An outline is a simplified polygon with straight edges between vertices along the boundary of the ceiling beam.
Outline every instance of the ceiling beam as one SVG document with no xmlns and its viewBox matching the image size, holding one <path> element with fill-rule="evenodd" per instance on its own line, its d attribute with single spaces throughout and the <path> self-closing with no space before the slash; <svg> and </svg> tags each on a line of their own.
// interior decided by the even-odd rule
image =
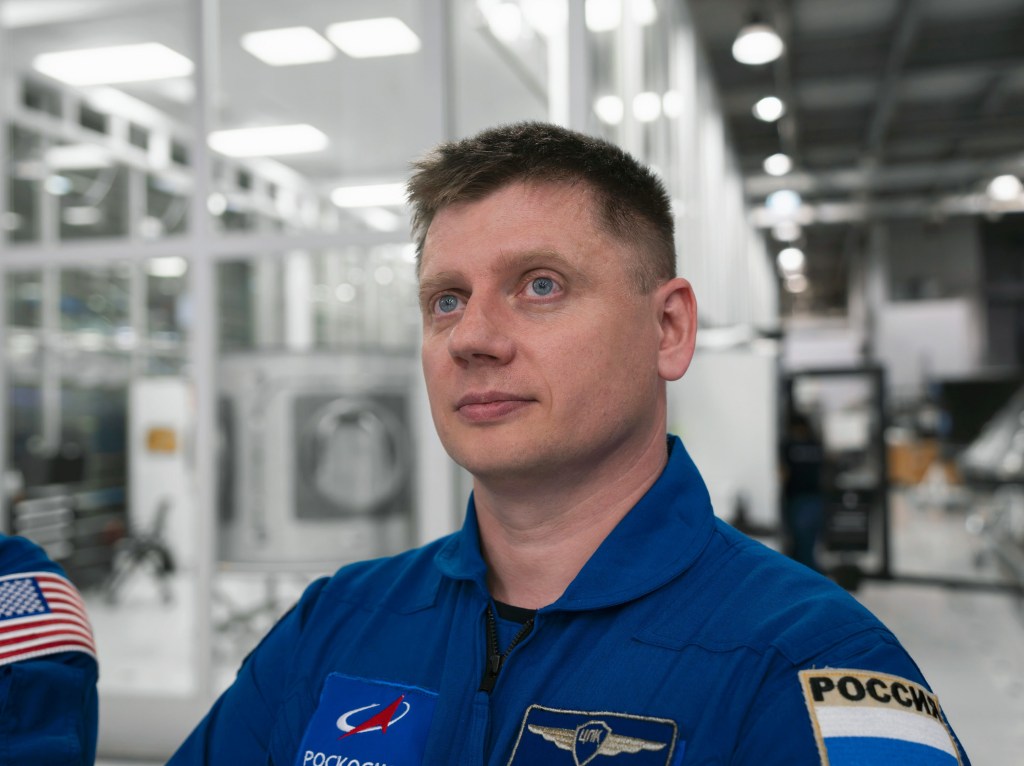
<svg viewBox="0 0 1024 766">
<path fill-rule="evenodd" d="M 794 15 L 792 9 L 792 0 L 771 0 L 770 5 L 772 13 L 771 22 L 785 45 L 785 51 L 772 65 L 772 71 L 776 93 L 786 106 L 786 112 L 778 121 L 776 125 L 779 137 L 779 149 L 799 164 L 800 152 L 799 126 L 797 121 L 796 94 L 792 69 L 792 58 L 795 45 Z"/>
<path fill-rule="evenodd" d="M 792 220 L 804 227 L 815 225 L 838 225 L 885 219 L 920 219 L 938 221 L 957 216 L 967 216 L 1017 214 L 1024 212 L 1024 201 L 1019 200 L 1005 203 L 994 202 L 982 193 L 970 194 L 951 194 L 938 197 L 914 195 L 877 201 L 867 200 L 840 200 L 802 205 L 796 216 L 783 217 L 763 206 L 754 208 L 751 212 L 751 220 L 758 229 L 770 229 L 784 220 Z"/>
<path fill-rule="evenodd" d="M 1024 174 L 1024 155 L 1016 154 L 988 160 L 951 160 L 883 166 L 871 172 L 856 166 L 816 172 L 798 171 L 783 177 L 776 177 L 763 174 L 747 176 L 743 184 L 749 198 L 762 198 L 779 189 L 791 189 L 806 197 L 867 190 L 873 192 L 888 192 L 926 188 L 954 188 L 1002 173 Z"/>
<path fill-rule="evenodd" d="M 875 109 L 870 120 L 865 143 L 865 153 L 876 162 L 881 160 L 884 139 L 896 107 L 899 95 L 899 84 L 903 68 L 918 32 L 922 13 L 920 0 L 901 0 L 896 12 L 896 22 L 881 81 Z"/>
<path fill-rule="evenodd" d="M 978 88 L 970 80 L 987 82 L 996 75 L 1000 75 L 1010 92 L 1001 91 L 1002 97 L 1012 93 L 1013 84 L 1024 78 L 1024 63 L 1019 57 L 1013 60 L 1001 59 L 969 64 L 905 68 L 901 76 L 902 87 L 913 91 L 915 101 L 929 102 L 956 99 L 976 98 Z M 816 77 L 802 79 L 795 87 L 795 95 L 803 108 L 809 110 L 823 110 L 861 107 L 875 103 L 878 91 L 878 79 L 859 75 L 849 75 L 841 77 Z M 725 89 L 720 97 L 723 110 L 729 115 L 748 115 L 754 102 L 765 94 L 765 87 L 758 85 L 744 85 Z M 951 93 L 949 88 L 925 87 L 926 83 L 942 82 L 954 79 L 968 82 Z"/>
</svg>

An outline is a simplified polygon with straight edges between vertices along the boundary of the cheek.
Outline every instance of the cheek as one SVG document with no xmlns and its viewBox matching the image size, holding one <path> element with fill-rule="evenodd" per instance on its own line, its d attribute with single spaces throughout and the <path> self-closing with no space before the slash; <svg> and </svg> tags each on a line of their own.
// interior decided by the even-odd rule
<svg viewBox="0 0 1024 766">
<path fill-rule="evenodd" d="M 444 382 L 444 350 L 436 348 L 434 344 L 425 344 L 421 352 L 421 365 L 428 396 L 432 409 L 434 408 L 437 395 L 443 388 Z"/>
</svg>

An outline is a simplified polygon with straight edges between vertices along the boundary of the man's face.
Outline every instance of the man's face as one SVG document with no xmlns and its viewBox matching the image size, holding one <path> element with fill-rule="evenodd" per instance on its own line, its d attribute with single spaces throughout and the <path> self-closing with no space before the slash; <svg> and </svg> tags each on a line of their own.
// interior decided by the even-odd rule
<svg viewBox="0 0 1024 766">
<path fill-rule="evenodd" d="M 658 372 L 659 316 L 653 296 L 639 295 L 629 274 L 630 247 L 602 230 L 592 216 L 593 195 L 578 185 L 513 183 L 478 201 L 460 203 L 441 210 L 431 223 L 424 244 L 420 276 L 420 302 L 423 315 L 423 366 L 434 423 L 447 452 L 478 479 L 569 478 L 567 471 L 593 471 L 615 464 L 616 457 L 651 438 L 664 438 L 664 393 Z"/>
</svg>

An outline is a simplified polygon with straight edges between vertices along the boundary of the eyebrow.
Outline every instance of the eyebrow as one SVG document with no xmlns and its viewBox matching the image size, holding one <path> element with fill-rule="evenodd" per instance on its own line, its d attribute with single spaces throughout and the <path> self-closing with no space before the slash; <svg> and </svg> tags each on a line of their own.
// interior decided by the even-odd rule
<svg viewBox="0 0 1024 766">
<path fill-rule="evenodd" d="M 454 271 L 443 271 L 426 278 L 421 278 L 418 290 L 418 302 L 421 307 L 425 305 L 428 298 L 434 293 L 447 286 L 461 282 L 463 278 L 460 272 Z"/>
<path fill-rule="evenodd" d="M 591 278 L 561 254 L 551 250 L 529 250 L 531 251 L 499 253 L 491 269 L 491 273 L 526 272 L 532 269 L 548 266 L 567 275 L 578 285 L 585 287 L 591 284 Z M 461 271 L 443 271 L 420 280 L 419 291 L 419 301 L 422 306 L 428 296 L 447 286 L 464 282 L 465 278 Z"/>
</svg>

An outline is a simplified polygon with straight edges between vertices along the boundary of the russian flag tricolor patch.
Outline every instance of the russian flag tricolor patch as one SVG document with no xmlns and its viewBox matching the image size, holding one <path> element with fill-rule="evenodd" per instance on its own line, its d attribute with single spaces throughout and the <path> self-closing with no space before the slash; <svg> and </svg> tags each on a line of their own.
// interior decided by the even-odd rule
<svg viewBox="0 0 1024 766">
<path fill-rule="evenodd" d="M 867 764 L 898 763 L 902 766 L 962 766 L 958 750 L 943 718 L 937 697 L 921 685 L 893 675 L 858 670 L 828 669 L 800 671 L 799 675 L 819 750 L 822 766 L 859 766 Z"/>
</svg>

